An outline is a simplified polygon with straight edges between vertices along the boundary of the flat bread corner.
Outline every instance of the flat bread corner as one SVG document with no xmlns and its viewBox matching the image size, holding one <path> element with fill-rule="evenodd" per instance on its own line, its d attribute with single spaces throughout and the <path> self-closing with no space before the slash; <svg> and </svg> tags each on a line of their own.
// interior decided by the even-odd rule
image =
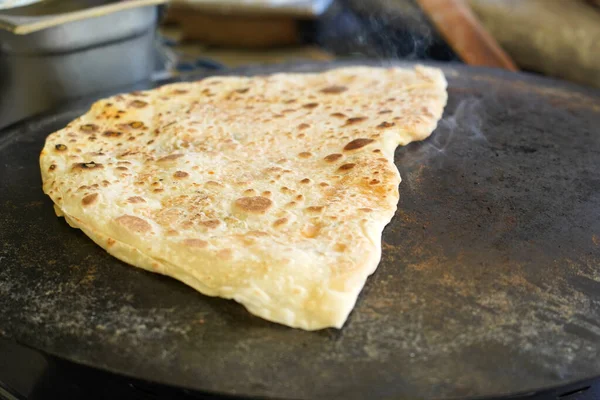
<svg viewBox="0 0 600 400">
<path fill-rule="evenodd" d="M 232 299 L 244 305 L 251 313 L 271 321 L 308 330 L 343 326 L 368 276 L 374 272 L 381 258 L 381 233 L 396 211 L 400 176 L 393 160 L 395 147 L 428 137 L 441 117 L 447 98 L 445 78 L 439 69 L 419 66 L 412 69 L 360 67 L 339 68 L 320 73 L 302 74 L 285 73 L 253 77 L 212 77 L 197 82 L 171 84 L 153 90 L 118 95 L 96 102 L 87 113 L 48 137 L 40 158 L 44 192 L 52 198 L 56 212 L 115 257 L 131 265 L 178 279 L 204 294 Z"/>
</svg>

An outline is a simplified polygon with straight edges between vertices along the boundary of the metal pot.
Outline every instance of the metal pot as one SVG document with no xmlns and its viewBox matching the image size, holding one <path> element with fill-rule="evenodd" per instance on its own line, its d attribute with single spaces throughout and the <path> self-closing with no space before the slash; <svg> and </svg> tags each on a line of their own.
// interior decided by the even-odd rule
<svg viewBox="0 0 600 400">
<path fill-rule="evenodd" d="M 130 8 L 94 17 L 64 23 L 24 35 L 17 35 L 10 31 L 0 30 L 0 126 L 4 126 L 30 115 L 75 98 L 148 79 L 154 69 L 154 41 L 157 16 L 157 8 L 154 4 L 140 7 Z"/>
</svg>

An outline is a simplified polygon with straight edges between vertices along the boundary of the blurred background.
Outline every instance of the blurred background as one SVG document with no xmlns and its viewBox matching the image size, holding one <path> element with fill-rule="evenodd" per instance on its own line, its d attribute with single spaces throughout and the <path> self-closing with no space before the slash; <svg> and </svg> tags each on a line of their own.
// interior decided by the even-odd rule
<svg viewBox="0 0 600 400">
<path fill-rule="evenodd" d="M 211 70 L 238 67 L 251 64 L 332 60 L 357 57 L 385 60 L 393 59 L 450 62 L 531 72 L 600 88 L 600 0 L 172 0 L 0 0 L 0 128 L 70 100 L 148 80 L 177 79 Z"/>
</svg>

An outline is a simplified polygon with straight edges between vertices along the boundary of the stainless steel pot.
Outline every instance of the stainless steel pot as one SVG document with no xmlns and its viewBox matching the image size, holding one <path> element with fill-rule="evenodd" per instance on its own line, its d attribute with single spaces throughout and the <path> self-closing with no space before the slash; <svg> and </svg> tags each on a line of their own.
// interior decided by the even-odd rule
<svg viewBox="0 0 600 400">
<path fill-rule="evenodd" d="M 140 7 L 126 9 L 99 16 L 69 22 L 23 35 L 17 35 L 8 31 L 0 30 L 0 126 L 4 126 L 30 115 L 75 98 L 148 79 L 154 70 L 155 32 L 157 17 L 157 5 L 147 5 Z"/>
</svg>

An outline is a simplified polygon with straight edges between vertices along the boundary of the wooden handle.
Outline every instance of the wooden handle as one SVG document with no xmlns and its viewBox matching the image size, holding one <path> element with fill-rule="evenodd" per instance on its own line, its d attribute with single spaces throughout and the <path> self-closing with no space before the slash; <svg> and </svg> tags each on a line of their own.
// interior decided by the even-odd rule
<svg viewBox="0 0 600 400">
<path fill-rule="evenodd" d="M 417 0 L 426 14 L 432 21 L 438 30 L 448 43 L 464 62 L 470 65 L 501 68 L 513 71 L 519 70 L 514 62 L 504 51 L 496 41 L 482 25 L 464 0 Z"/>
</svg>

